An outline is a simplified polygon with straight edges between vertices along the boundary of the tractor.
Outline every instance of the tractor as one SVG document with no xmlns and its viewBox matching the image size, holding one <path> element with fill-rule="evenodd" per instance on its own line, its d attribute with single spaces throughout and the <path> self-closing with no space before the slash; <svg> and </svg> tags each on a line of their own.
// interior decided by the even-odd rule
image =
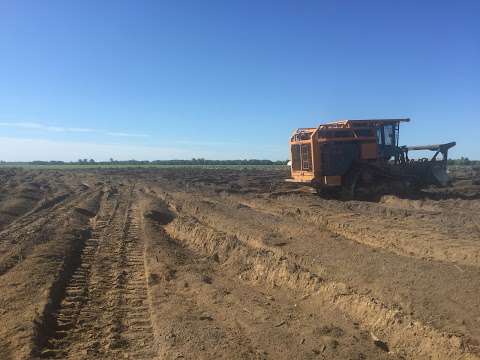
<svg viewBox="0 0 480 360">
<path fill-rule="evenodd" d="M 399 131 L 401 123 L 410 122 L 409 118 L 394 119 L 343 120 L 320 125 L 315 128 L 299 128 L 290 137 L 291 163 L 291 178 L 286 181 L 308 184 L 316 189 L 319 194 L 326 196 L 338 196 L 349 199 L 367 197 L 384 194 L 409 191 L 431 185 L 447 186 L 450 182 L 447 172 L 448 150 L 457 144 L 453 142 L 443 144 L 420 146 L 399 146 Z M 409 158 L 411 151 L 434 151 L 432 158 Z"/>
</svg>

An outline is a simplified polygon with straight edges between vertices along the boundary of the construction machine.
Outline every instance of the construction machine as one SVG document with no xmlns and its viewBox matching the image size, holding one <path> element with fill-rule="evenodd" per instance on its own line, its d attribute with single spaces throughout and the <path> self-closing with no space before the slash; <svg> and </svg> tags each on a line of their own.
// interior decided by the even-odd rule
<svg viewBox="0 0 480 360">
<path fill-rule="evenodd" d="M 401 123 L 410 122 L 408 118 L 401 119 L 385 119 L 345 120 L 322 124 L 315 128 L 299 128 L 290 137 L 291 163 L 291 177 L 288 181 L 307 184 L 315 188 L 319 194 L 339 196 L 346 198 L 353 198 L 405 191 L 430 185 L 445 186 L 449 184 L 447 169 L 448 150 L 457 144 L 453 142 L 443 144 L 420 146 L 399 146 L 399 131 Z M 431 158 L 414 159 L 409 156 L 411 152 L 420 150 L 435 152 Z"/>
</svg>

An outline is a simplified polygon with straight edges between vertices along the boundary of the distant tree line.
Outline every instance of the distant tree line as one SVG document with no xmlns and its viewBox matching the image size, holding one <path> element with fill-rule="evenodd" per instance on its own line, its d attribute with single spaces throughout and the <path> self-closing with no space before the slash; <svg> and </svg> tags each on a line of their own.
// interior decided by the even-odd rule
<svg viewBox="0 0 480 360">
<path fill-rule="evenodd" d="M 155 160 L 151 161 L 145 160 L 115 160 L 112 158 L 108 161 L 96 161 L 93 159 L 88 159 L 79 159 L 75 162 L 53 161 L 42 161 L 20 162 L 9 162 L 0 160 L 0 165 L 94 165 L 92 164 L 99 165 L 287 165 L 288 160 L 280 160 L 276 161 L 256 159 L 222 160 L 212 160 L 201 158 L 195 158 L 188 160 Z M 471 160 L 467 157 L 462 157 L 459 159 L 448 159 L 448 165 L 480 165 L 480 160 Z"/>
<path fill-rule="evenodd" d="M 459 159 L 447 159 L 448 165 L 480 165 L 480 161 L 478 160 L 471 160 L 467 157 L 462 157 Z"/>
<path fill-rule="evenodd" d="M 259 159 L 219 160 L 212 160 L 201 158 L 195 158 L 188 160 L 155 160 L 151 161 L 145 160 L 115 160 L 112 158 L 108 161 L 96 161 L 93 159 L 88 159 L 79 159 L 75 162 L 53 161 L 42 161 L 20 162 L 9 162 L 0 160 L 0 165 L 94 165 L 92 164 L 99 165 L 287 165 L 288 160 L 280 160 L 276 161 Z M 462 157 L 459 159 L 448 159 L 448 165 L 480 165 L 480 160 L 471 160 L 467 157 Z"/>
<path fill-rule="evenodd" d="M 281 160 L 277 161 L 256 159 L 232 160 L 210 160 L 202 158 L 194 158 L 190 160 L 155 160 L 151 161 L 145 160 L 114 160 L 113 158 L 108 161 L 100 161 L 98 162 L 93 159 L 88 159 L 80 159 L 75 162 L 53 161 L 42 161 L 20 162 L 10 162 L 0 161 L 0 164 L 13 165 L 94 165 L 92 164 L 99 165 L 286 165 L 289 160 Z"/>
</svg>

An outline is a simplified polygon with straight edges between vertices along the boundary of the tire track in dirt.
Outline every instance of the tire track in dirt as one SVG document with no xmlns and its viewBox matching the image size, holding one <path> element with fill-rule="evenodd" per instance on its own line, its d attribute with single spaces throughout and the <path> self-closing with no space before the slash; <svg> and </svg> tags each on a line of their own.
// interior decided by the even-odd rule
<svg viewBox="0 0 480 360">
<path fill-rule="evenodd" d="M 119 357 L 135 359 L 153 358 L 155 351 L 151 348 L 154 340 L 149 318 L 145 272 L 143 260 L 143 243 L 138 233 L 137 214 L 132 206 L 133 186 L 126 193 L 110 194 L 105 196 L 99 215 L 93 221 L 93 231 L 91 236 L 77 254 L 79 264 L 73 264 L 74 270 L 71 275 L 62 273 L 60 277 L 67 277 L 66 285 L 55 308 L 51 309 L 45 318 L 51 320 L 40 329 L 34 356 L 42 358 L 73 359 L 115 359 Z"/>
<path fill-rule="evenodd" d="M 43 358 L 65 358 L 68 353 L 68 348 L 78 329 L 79 318 L 89 296 L 89 283 L 92 265 L 95 260 L 97 248 L 106 224 L 116 207 L 104 198 L 101 204 L 100 215 L 96 218 L 92 219 L 93 229 L 90 236 L 77 245 L 77 249 L 69 257 L 59 275 L 59 281 L 53 285 L 50 296 L 51 300 L 49 308 L 45 309 L 44 321 L 40 326 L 36 342 L 37 346 L 33 355 Z"/>
<path fill-rule="evenodd" d="M 144 258 L 144 245 L 142 237 L 139 231 L 139 215 L 137 207 L 130 205 L 126 213 L 126 217 L 122 239 L 118 251 L 119 260 L 115 268 L 116 280 L 115 286 L 117 290 L 115 299 L 114 318 L 112 325 L 112 335 L 109 346 L 110 349 L 119 349 L 124 357 L 135 359 L 147 359 L 154 358 L 156 354 L 156 349 L 154 345 L 155 340 L 150 318 L 150 306 L 148 300 L 146 273 Z"/>
</svg>

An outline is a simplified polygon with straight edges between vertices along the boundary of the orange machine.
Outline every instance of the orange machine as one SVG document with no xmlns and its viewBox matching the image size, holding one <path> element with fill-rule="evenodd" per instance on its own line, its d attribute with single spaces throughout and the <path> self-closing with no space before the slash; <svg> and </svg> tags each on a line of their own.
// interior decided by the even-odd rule
<svg viewBox="0 0 480 360">
<path fill-rule="evenodd" d="M 342 188 L 353 192 L 356 187 L 363 185 L 369 186 L 390 180 L 401 180 L 406 183 L 419 185 L 424 184 L 446 185 L 448 178 L 446 174 L 446 163 L 448 149 L 456 144 L 454 142 L 446 144 L 412 147 L 398 146 L 400 123 L 409 121 L 409 119 L 372 119 L 368 120 L 346 120 L 323 124 L 316 128 L 298 128 L 290 138 L 291 160 L 291 181 L 310 184 L 319 190 L 330 188 Z M 425 150 L 436 151 L 432 159 L 411 160 L 407 157 L 409 150 Z M 441 160 L 437 158 L 440 153 L 444 156 Z"/>
</svg>

